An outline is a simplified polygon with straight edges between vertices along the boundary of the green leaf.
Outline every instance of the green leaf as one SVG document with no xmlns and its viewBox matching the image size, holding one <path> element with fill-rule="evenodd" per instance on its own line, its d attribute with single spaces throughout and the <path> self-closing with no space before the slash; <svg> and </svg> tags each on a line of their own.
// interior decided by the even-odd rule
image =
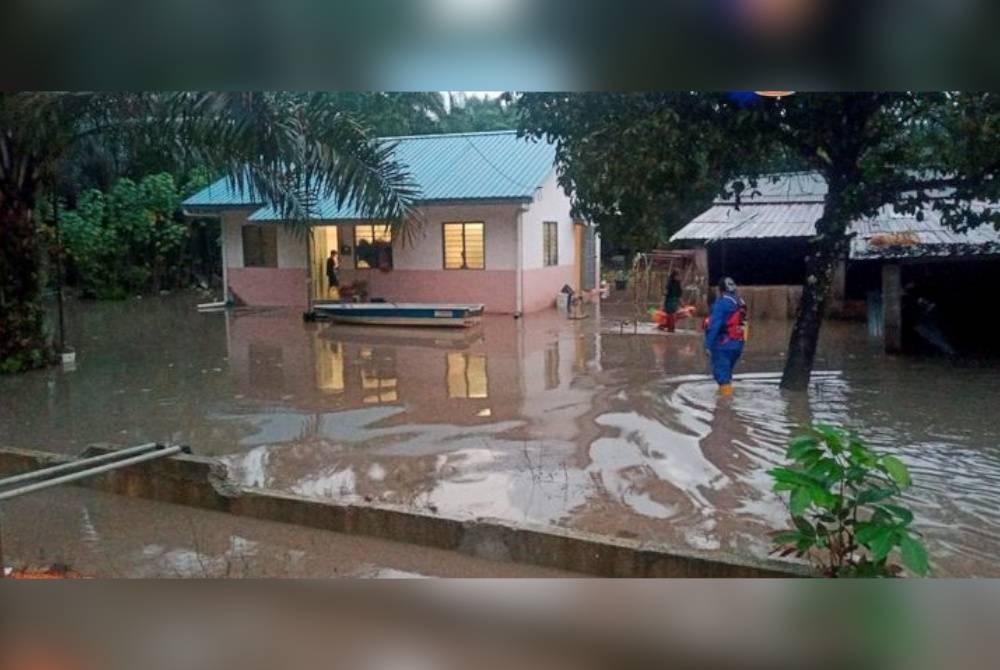
<svg viewBox="0 0 1000 670">
<path fill-rule="evenodd" d="M 869 488 L 862 491 L 857 497 L 857 503 L 860 505 L 868 504 L 884 500 L 896 494 L 895 489 L 885 488 Z"/>
<path fill-rule="evenodd" d="M 799 516 L 793 516 L 793 522 L 796 526 L 801 534 L 805 536 L 812 537 L 816 536 L 816 530 L 810 523 L 810 522 L 803 517 Z"/>
<path fill-rule="evenodd" d="M 812 435 L 801 435 L 794 438 L 789 442 L 789 446 L 786 452 L 786 457 L 793 460 L 800 460 L 803 454 L 810 452 L 814 450 L 818 450 L 818 441 L 816 437 Z"/>
<path fill-rule="evenodd" d="M 817 505 L 823 508 L 832 510 L 838 508 L 839 498 L 824 488 L 814 486 L 808 488 L 812 501 Z"/>
<path fill-rule="evenodd" d="M 767 472 L 776 482 L 787 483 L 793 484 L 797 486 L 811 486 L 820 483 L 816 479 L 803 472 L 786 468 L 773 468 Z"/>
<path fill-rule="evenodd" d="M 900 520 L 903 525 L 908 525 L 913 522 L 914 517 L 913 513 L 908 509 L 899 505 L 887 503 L 881 506 L 898 519 Z"/>
<path fill-rule="evenodd" d="M 897 458 L 890 455 L 886 455 L 881 458 L 881 463 L 895 483 L 902 488 L 906 488 L 911 484 L 911 480 L 909 472 L 905 465 Z"/>
<path fill-rule="evenodd" d="M 823 481 L 829 484 L 839 480 L 844 474 L 843 468 L 834 460 L 830 458 L 823 458 L 812 465 L 806 472 L 808 475 Z"/>
<path fill-rule="evenodd" d="M 798 463 L 805 467 L 813 467 L 823 456 L 823 450 L 817 447 L 813 447 L 799 453 L 794 459 Z"/>
<path fill-rule="evenodd" d="M 900 539 L 899 545 L 903 564 L 914 573 L 920 576 L 924 576 L 928 573 L 929 567 L 929 561 L 927 552 L 923 545 L 908 534 L 904 533 Z"/>
<path fill-rule="evenodd" d="M 805 486 L 794 491 L 791 496 L 789 505 L 792 516 L 801 516 L 809 506 L 813 499 L 810 490 Z"/>
<path fill-rule="evenodd" d="M 884 526 L 879 528 L 872 539 L 868 544 L 871 551 L 873 560 L 880 561 L 886 558 L 896 544 L 896 528 Z"/>
<path fill-rule="evenodd" d="M 835 428 L 831 426 L 823 424 L 817 424 L 815 428 L 832 453 L 837 454 L 841 453 L 844 449 L 843 442 L 843 434 Z"/>
<path fill-rule="evenodd" d="M 855 539 L 861 544 L 867 546 L 878 534 L 885 526 L 868 522 L 858 522 L 855 527 Z"/>
<path fill-rule="evenodd" d="M 793 544 L 797 543 L 802 539 L 802 535 L 800 532 L 791 530 L 785 530 L 772 533 L 771 538 L 773 543 L 778 545 Z"/>
</svg>

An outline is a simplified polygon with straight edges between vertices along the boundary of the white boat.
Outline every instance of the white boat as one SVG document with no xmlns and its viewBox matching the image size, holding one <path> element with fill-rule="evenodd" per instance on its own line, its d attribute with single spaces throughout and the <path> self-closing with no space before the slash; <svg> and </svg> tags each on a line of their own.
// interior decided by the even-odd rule
<svg viewBox="0 0 1000 670">
<path fill-rule="evenodd" d="M 313 305 L 313 310 L 317 317 L 341 323 L 387 326 L 450 327 L 470 327 L 481 322 L 484 309 L 483 304 L 387 303 L 321 303 Z"/>
</svg>

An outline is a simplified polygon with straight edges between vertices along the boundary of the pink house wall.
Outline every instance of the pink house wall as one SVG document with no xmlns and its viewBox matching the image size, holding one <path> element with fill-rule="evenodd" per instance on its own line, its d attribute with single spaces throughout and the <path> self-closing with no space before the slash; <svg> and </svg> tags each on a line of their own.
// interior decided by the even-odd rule
<svg viewBox="0 0 1000 670">
<path fill-rule="evenodd" d="M 487 312 L 511 314 L 516 310 L 516 272 L 512 270 L 418 270 L 394 269 L 388 272 L 373 270 L 360 270 L 349 273 L 353 279 L 369 281 L 369 295 L 393 302 L 484 303 Z"/>
<path fill-rule="evenodd" d="M 289 306 L 303 308 L 307 308 L 307 271 L 303 268 L 267 268 L 253 267 L 249 268 L 229 267 L 227 271 L 227 279 L 229 288 L 236 297 L 245 304 L 259 306 Z"/>
<path fill-rule="evenodd" d="M 572 287 L 577 283 L 575 277 L 575 267 L 571 265 L 563 265 L 523 271 L 523 313 L 528 313 L 552 307 L 554 306 L 556 296 L 565 284 Z"/>
</svg>

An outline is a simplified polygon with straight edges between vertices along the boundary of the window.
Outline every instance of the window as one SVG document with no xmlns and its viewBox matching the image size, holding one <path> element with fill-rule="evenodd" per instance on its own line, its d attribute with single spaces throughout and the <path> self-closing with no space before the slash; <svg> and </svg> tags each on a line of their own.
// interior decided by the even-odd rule
<svg viewBox="0 0 1000 670">
<path fill-rule="evenodd" d="M 558 224 L 555 222 L 543 222 L 543 262 L 544 266 L 553 266 L 558 265 Z"/>
<path fill-rule="evenodd" d="M 484 223 L 443 223 L 444 269 L 484 269 L 485 265 L 484 232 Z"/>
<path fill-rule="evenodd" d="M 272 225 L 267 226 L 259 225 L 242 225 L 243 267 L 270 267 L 274 268 L 278 267 L 277 256 L 277 228 Z"/>
<path fill-rule="evenodd" d="M 359 224 L 354 226 L 355 240 L 355 260 L 357 268 L 369 268 L 392 269 L 392 240 L 391 229 L 388 225 L 370 224 Z"/>
</svg>

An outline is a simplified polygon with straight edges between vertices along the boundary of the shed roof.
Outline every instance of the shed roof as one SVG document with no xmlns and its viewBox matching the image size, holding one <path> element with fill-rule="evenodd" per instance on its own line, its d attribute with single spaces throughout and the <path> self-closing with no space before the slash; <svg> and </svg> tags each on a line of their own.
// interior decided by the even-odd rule
<svg viewBox="0 0 1000 670">
<path fill-rule="evenodd" d="M 425 135 L 383 138 L 379 141 L 395 143 L 394 157 L 405 166 L 420 189 L 420 202 L 494 200 L 529 201 L 554 168 L 555 149 L 552 144 L 518 137 L 515 130 L 490 132 Z M 224 177 L 184 201 L 185 206 L 198 207 L 243 206 L 263 203 L 235 192 Z M 338 206 L 333 197 L 320 202 L 317 219 L 359 219 L 357 208 L 349 204 Z M 263 207 L 250 216 L 252 220 L 262 221 L 279 220 L 279 214 L 269 207 Z"/>
<path fill-rule="evenodd" d="M 703 241 L 707 243 L 719 240 L 777 238 L 803 238 L 815 235 L 815 224 L 822 215 L 826 184 L 816 173 L 788 173 L 761 180 L 754 192 L 743 197 L 738 210 L 733 198 L 718 198 L 710 208 L 695 218 L 671 237 L 671 241 Z M 941 213 L 928 206 L 922 213 L 923 221 L 918 221 L 916 215 L 898 213 L 890 206 L 884 206 L 876 216 L 853 222 L 850 255 L 852 259 L 1000 254 L 1000 232 L 987 225 L 962 233 L 956 232 L 941 223 Z M 977 203 L 976 208 L 998 207 L 990 203 Z"/>
</svg>

